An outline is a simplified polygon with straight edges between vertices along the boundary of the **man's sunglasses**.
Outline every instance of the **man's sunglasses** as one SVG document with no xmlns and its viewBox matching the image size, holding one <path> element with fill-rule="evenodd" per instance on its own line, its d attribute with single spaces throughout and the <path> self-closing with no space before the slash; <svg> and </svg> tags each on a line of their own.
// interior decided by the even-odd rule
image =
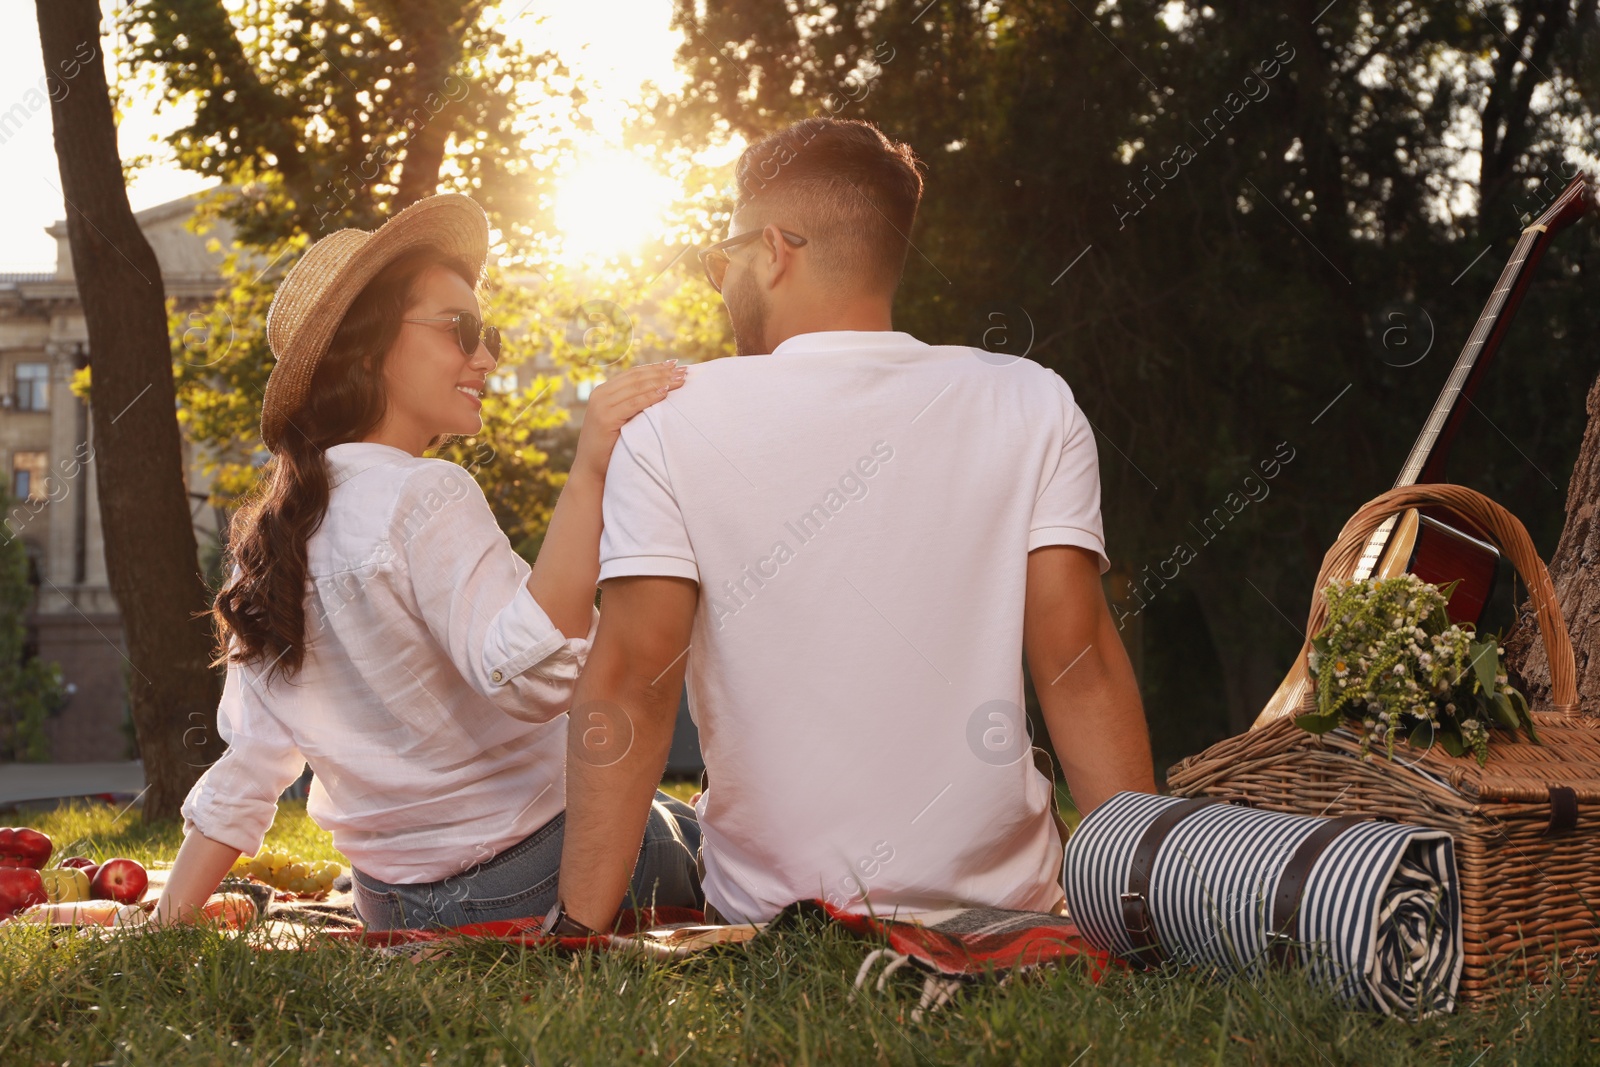
<svg viewBox="0 0 1600 1067">
<path fill-rule="evenodd" d="M 723 281 L 730 261 L 727 250 L 760 237 L 763 230 L 757 229 L 714 243 L 698 253 L 699 258 L 709 281 L 715 291 L 721 294 Z M 788 231 L 779 229 L 782 236 L 795 247 L 802 247 L 808 242 L 806 238 Z"/>
<path fill-rule="evenodd" d="M 448 317 L 403 319 L 409 323 L 449 322 L 454 325 L 457 341 L 463 353 L 470 357 L 475 353 L 480 342 L 486 347 L 493 358 L 498 359 L 501 351 L 501 339 L 499 331 L 496 327 L 486 325 L 475 315 L 468 313 L 461 313 Z"/>
</svg>

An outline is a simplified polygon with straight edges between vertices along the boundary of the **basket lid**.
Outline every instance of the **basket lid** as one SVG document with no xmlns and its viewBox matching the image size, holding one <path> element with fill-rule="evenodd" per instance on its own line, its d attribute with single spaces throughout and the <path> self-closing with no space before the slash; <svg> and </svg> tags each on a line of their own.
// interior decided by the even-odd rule
<svg viewBox="0 0 1600 1067">
<path fill-rule="evenodd" d="M 1520 731 L 1514 740 L 1507 731 L 1495 730 L 1491 736 L 1488 762 L 1480 767 L 1474 756 L 1453 757 L 1436 745 L 1413 763 L 1417 768 L 1442 778 L 1463 796 L 1483 802 L 1544 802 L 1550 799 L 1552 786 L 1572 790 L 1578 803 L 1600 803 L 1600 726 L 1592 716 L 1535 709 L 1532 714 L 1541 744 L 1532 743 Z"/>
<path fill-rule="evenodd" d="M 1600 717 L 1564 711 L 1535 710 L 1531 711 L 1541 744 L 1530 742 L 1524 733 L 1495 730 L 1491 736 L 1488 762 L 1481 768 L 1473 756 L 1452 757 L 1437 744 L 1421 751 L 1403 742 L 1395 747 L 1394 777 L 1419 776 L 1472 803 L 1549 803 L 1560 794 L 1579 805 L 1600 803 Z M 1319 777 L 1329 774 L 1328 757 L 1359 759 L 1361 727 L 1350 723 L 1322 736 L 1304 731 L 1291 719 L 1279 719 L 1260 729 L 1227 738 L 1168 768 L 1167 785 L 1178 795 L 1235 791 L 1248 780 L 1254 792 L 1289 793 L 1304 776 L 1293 768 L 1301 754 L 1321 750 Z M 1389 763 L 1383 746 L 1373 745 L 1371 763 L 1379 767 Z"/>
</svg>

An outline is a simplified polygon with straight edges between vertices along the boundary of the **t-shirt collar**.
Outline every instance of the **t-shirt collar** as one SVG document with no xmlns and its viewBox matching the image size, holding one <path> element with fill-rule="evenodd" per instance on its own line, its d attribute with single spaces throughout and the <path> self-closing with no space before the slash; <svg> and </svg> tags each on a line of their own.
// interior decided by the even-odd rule
<svg viewBox="0 0 1600 1067">
<path fill-rule="evenodd" d="M 837 330 L 833 331 L 817 331 L 793 335 L 774 348 L 772 355 L 817 351 L 841 351 L 895 347 L 924 347 L 924 343 L 907 333 L 900 331 L 874 331 Z"/>
</svg>

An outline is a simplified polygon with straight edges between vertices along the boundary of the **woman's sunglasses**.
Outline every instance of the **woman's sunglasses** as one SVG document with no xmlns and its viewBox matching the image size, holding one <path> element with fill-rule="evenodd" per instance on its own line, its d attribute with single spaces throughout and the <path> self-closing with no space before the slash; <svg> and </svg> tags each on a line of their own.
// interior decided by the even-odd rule
<svg viewBox="0 0 1600 1067">
<path fill-rule="evenodd" d="M 758 238 L 764 230 L 757 229 L 714 243 L 698 253 L 699 258 L 709 281 L 715 291 L 721 294 L 723 282 L 730 260 L 727 253 L 728 249 Z M 795 247 L 802 247 L 808 242 L 806 238 L 788 231 L 779 229 L 782 236 Z"/>
<path fill-rule="evenodd" d="M 403 319 L 404 322 L 419 323 L 448 322 L 454 325 L 457 341 L 463 353 L 470 357 L 475 353 L 480 342 L 486 347 L 493 358 L 498 359 L 501 351 L 501 339 L 499 331 L 496 327 L 486 325 L 475 315 L 468 313 L 460 313 L 449 317 Z"/>
</svg>

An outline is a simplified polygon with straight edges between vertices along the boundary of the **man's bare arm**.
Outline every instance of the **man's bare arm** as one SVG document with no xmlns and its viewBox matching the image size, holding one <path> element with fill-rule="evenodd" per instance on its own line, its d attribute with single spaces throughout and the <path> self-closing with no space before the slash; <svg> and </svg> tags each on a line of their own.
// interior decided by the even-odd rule
<svg viewBox="0 0 1600 1067">
<path fill-rule="evenodd" d="M 1106 602 L 1095 552 L 1078 547 L 1057 545 L 1035 549 L 1028 557 L 1024 635 L 1026 658 L 1050 735 L 1076 805 L 1084 815 L 1120 790 L 1157 793 L 1147 727 L 1132 667 Z"/>
<path fill-rule="evenodd" d="M 686 668 L 699 585 L 677 577 L 631 576 L 602 581 L 602 610 L 594 644 L 577 684 L 569 728 L 566 819 L 559 882 L 560 895 L 566 914 L 594 929 L 608 929 L 624 900 L 642 841 L 654 793 L 665 768 Z"/>
</svg>

